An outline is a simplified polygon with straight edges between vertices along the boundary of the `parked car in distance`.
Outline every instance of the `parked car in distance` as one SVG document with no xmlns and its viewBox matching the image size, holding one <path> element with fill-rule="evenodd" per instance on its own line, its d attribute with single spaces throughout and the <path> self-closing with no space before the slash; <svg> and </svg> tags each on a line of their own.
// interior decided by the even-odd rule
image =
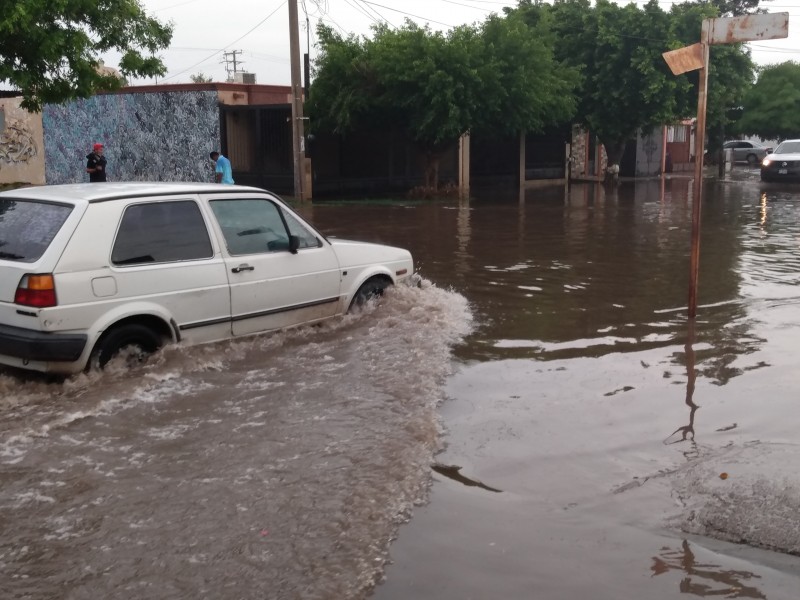
<svg viewBox="0 0 800 600">
<path fill-rule="evenodd" d="M 753 166 L 758 165 L 772 150 L 772 148 L 755 142 L 744 140 L 734 140 L 723 143 L 723 149 L 732 149 L 732 162 L 746 162 Z"/>
<path fill-rule="evenodd" d="M 778 145 L 775 150 L 764 158 L 761 164 L 761 180 L 767 182 L 772 181 L 800 179 L 800 139 L 786 140 Z"/>
<path fill-rule="evenodd" d="M 340 315 L 392 285 L 416 279 L 409 251 L 384 245 L 326 238 L 271 192 L 252 187 L 196 183 L 97 183 L 32 187 L 0 193 L 0 364 L 36 371 L 69 374 L 94 366 L 101 367 L 122 350 L 132 348 L 134 358 L 155 351 L 166 343 L 199 344 L 322 321 Z"/>
</svg>

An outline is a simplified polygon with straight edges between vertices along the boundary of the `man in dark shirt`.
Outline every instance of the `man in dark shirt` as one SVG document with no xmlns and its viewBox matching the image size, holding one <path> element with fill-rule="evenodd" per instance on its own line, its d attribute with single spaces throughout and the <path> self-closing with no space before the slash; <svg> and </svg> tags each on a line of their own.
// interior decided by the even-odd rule
<svg viewBox="0 0 800 600">
<path fill-rule="evenodd" d="M 86 170 L 89 174 L 89 178 L 90 182 L 106 182 L 106 169 L 107 159 L 103 156 L 104 148 L 103 144 L 95 143 L 93 146 L 93 151 L 86 156 L 87 160 L 87 165 Z"/>
</svg>

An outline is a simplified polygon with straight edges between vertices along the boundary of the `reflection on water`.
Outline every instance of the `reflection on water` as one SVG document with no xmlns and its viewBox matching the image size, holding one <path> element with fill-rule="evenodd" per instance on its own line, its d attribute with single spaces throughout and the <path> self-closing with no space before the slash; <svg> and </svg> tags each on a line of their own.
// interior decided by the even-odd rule
<svg viewBox="0 0 800 600">
<path fill-rule="evenodd" d="M 685 403 L 689 410 L 689 419 L 688 424 L 678 428 L 663 442 L 667 444 L 689 442 L 689 449 L 682 451 L 687 458 L 695 458 L 699 455 L 695 441 L 695 413 L 699 407 L 694 401 L 694 395 L 696 382 L 695 355 L 694 349 L 695 337 L 695 322 L 692 318 L 687 323 L 687 334 L 684 352 L 687 381 L 686 386 Z"/>
<path fill-rule="evenodd" d="M 478 480 L 466 476 L 461 473 L 461 467 L 457 465 L 447 465 L 440 463 L 434 463 L 431 468 L 436 472 L 462 484 L 471 487 L 477 487 L 489 491 L 499 493 L 503 491 L 492 487 L 491 487 Z"/>
<path fill-rule="evenodd" d="M 761 579 L 758 575 L 747 571 L 725 570 L 716 564 L 699 562 L 696 558 L 690 544 L 687 540 L 683 541 L 680 549 L 662 548 L 659 555 L 652 558 L 653 562 L 651 569 L 654 577 L 673 571 L 683 571 L 687 575 L 680 580 L 679 588 L 681 593 L 704 597 L 745 598 L 762 599 L 768 598 L 756 587 L 744 583 L 754 579 Z"/>
</svg>

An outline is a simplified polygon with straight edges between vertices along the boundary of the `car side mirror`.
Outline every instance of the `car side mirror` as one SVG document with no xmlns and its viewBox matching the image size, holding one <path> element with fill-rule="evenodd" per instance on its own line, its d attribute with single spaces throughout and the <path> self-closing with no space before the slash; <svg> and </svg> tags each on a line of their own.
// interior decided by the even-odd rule
<svg viewBox="0 0 800 600">
<path fill-rule="evenodd" d="M 289 252 L 296 255 L 300 246 L 300 238 L 295 235 L 289 235 Z"/>
</svg>

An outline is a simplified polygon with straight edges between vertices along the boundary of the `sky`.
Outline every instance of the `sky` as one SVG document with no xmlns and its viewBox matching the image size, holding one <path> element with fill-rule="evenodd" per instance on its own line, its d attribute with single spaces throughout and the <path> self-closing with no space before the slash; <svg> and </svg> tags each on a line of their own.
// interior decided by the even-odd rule
<svg viewBox="0 0 800 600">
<path fill-rule="evenodd" d="M 255 74 L 257 83 L 264 84 L 286 85 L 290 83 L 289 34 L 288 0 L 139 0 L 147 13 L 163 22 L 173 22 L 174 32 L 171 47 L 159 53 L 169 72 L 162 78 L 132 80 L 131 85 L 190 82 L 190 75 L 201 73 L 217 81 L 225 81 L 236 59 L 236 70 Z M 310 51 L 312 62 L 315 55 L 315 29 L 320 20 L 343 34 L 371 35 L 371 25 L 385 21 L 391 26 L 400 26 L 406 18 L 436 30 L 446 30 L 454 26 L 482 22 L 491 12 L 502 13 L 503 7 L 515 7 L 517 1 L 485 0 L 320 0 L 297 0 L 301 54 Z M 762 6 L 773 12 L 789 12 L 789 38 L 751 43 L 752 55 L 757 64 L 764 65 L 800 59 L 800 0 L 762 0 Z M 117 58 L 112 54 L 104 57 L 107 66 L 116 67 Z M 676 0 L 663 0 L 658 3 L 667 11 Z M 645 0 L 637 0 L 636 4 L 643 5 Z"/>
</svg>

